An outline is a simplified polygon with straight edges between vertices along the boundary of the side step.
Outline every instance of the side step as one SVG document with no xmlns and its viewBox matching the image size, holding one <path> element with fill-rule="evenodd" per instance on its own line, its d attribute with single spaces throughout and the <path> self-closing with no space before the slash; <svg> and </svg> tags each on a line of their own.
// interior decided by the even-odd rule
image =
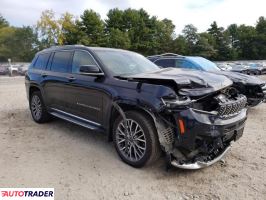
<svg viewBox="0 0 266 200">
<path fill-rule="evenodd" d="M 55 111 L 49 113 L 54 116 L 67 121 L 78 125 L 82 126 L 91 130 L 99 131 L 101 132 L 104 130 L 99 126 L 97 126 L 83 120 L 74 118 L 75 117 L 68 116 L 65 114 L 60 113 Z"/>
</svg>

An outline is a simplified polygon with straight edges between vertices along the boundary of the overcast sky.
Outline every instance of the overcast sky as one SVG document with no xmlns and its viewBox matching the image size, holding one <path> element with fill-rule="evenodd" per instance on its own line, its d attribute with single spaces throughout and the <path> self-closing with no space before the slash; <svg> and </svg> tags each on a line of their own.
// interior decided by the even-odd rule
<svg viewBox="0 0 266 200">
<path fill-rule="evenodd" d="M 176 33 L 180 34 L 185 24 L 193 24 L 201 31 L 207 30 L 210 24 L 215 20 L 219 26 L 227 27 L 231 23 L 254 25 L 256 22 L 259 16 L 266 16 L 266 0 L 0 0 L 0 13 L 9 21 L 11 25 L 17 26 L 28 25 L 34 25 L 39 18 L 42 11 L 48 9 L 53 9 L 58 16 L 67 11 L 77 16 L 79 16 L 86 9 L 92 9 L 99 13 L 103 19 L 106 18 L 106 14 L 109 9 L 117 7 L 120 9 L 133 8 L 137 9 L 144 8 L 150 15 L 154 15 L 161 19 L 166 18 L 171 19 L 176 26 Z"/>
</svg>

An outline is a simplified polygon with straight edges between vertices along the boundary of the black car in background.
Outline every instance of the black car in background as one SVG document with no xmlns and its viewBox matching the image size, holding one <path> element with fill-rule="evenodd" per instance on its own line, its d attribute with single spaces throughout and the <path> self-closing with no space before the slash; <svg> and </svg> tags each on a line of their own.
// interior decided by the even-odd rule
<svg viewBox="0 0 266 200">
<path fill-rule="evenodd" d="M 232 67 L 231 71 L 224 71 L 219 68 L 216 64 L 202 57 L 190 56 L 183 56 L 175 54 L 170 53 L 166 53 L 166 54 L 150 56 L 147 58 L 160 67 L 165 68 L 171 67 L 176 68 L 192 69 L 197 70 L 210 72 L 214 74 L 224 75 L 228 78 L 233 81 L 233 87 L 248 98 L 248 105 L 252 107 L 257 105 L 265 101 L 266 95 L 266 86 L 265 82 L 258 78 L 253 76 L 246 75 L 247 69 L 243 65 L 237 64 Z M 203 80 L 204 78 L 203 74 L 202 76 Z M 243 73 L 236 73 L 241 72 Z"/>
<path fill-rule="evenodd" d="M 43 123 L 51 120 L 51 115 L 90 129 L 96 132 L 104 132 L 109 140 L 113 140 L 116 150 L 123 161 L 132 166 L 139 167 L 155 162 L 163 151 L 166 155 L 167 160 L 174 166 L 189 169 L 197 169 L 211 165 L 221 159 L 226 153 L 230 147 L 231 142 L 242 136 L 246 118 L 246 97 L 232 87 L 232 81 L 224 76 L 193 70 L 167 68 L 163 70 L 141 55 L 128 51 L 115 49 L 79 46 L 64 46 L 49 48 L 37 53 L 31 64 L 25 77 L 25 84 L 31 112 L 33 120 L 38 123 Z"/>
<path fill-rule="evenodd" d="M 249 70 L 251 73 L 255 75 L 259 75 L 266 74 L 266 67 L 261 64 L 257 63 L 249 63 L 248 66 L 249 66 Z"/>
</svg>

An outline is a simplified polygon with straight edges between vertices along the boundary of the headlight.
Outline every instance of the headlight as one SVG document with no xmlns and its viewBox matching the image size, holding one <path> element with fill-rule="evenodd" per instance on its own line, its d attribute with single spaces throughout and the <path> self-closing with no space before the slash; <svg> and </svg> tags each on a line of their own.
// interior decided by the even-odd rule
<svg viewBox="0 0 266 200">
<path fill-rule="evenodd" d="M 163 97 L 162 100 L 166 107 L 171 108 L 173 108 L 181 106 L 187 106 L 191 104 L 192 102 L 192 100 L 188 97 L 177 97 L 175 98 Z"/>
</svg>

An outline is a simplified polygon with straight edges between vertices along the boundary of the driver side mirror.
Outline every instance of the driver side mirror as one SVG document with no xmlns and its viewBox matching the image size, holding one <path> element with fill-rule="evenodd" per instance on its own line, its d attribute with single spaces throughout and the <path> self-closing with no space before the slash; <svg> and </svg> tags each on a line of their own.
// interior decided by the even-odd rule
<svg viewBox="0 0 266 200">
<path fill-rule="evenodd" d="M 105 74 L 103 73 L 102 72 L 99 68 L 98 66 L 94 65 L 82 65 L 79 70 L 80 72 L 80 74 L 88 75 L 92 75 L 101 76 Z"/>
</svg>

